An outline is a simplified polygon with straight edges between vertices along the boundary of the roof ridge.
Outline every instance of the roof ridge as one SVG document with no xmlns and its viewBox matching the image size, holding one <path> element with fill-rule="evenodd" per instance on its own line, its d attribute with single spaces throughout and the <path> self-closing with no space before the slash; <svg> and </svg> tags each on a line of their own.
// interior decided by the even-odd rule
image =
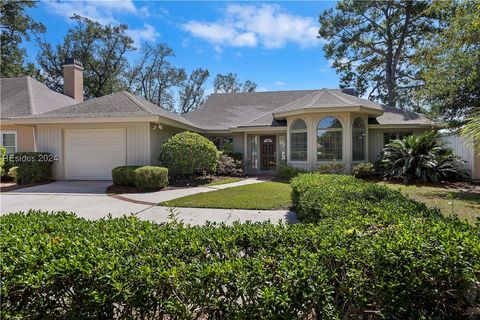
<svg viewBox="0 0 480 320">
<path fill-rule="evenodd" d="M 329 90 L 330 91 L 326 91 L 330 94 L 336 97 L 345 103 L 351 105 L 355 105 L 355 103 L 353 103 L 350 101 L 349 101 L 343 97 L 342 97 L 336 93 L 339 93 L 337 92 L 333 92 Z"/>
<path fill-rule="evenodd" d="M 157 115 L 153 113 L 144 106 L 143 105 L 142 103 L 135 98 L 132 94 L 125 90 L 123 90 L 119 92 L 124 94 L 140 108 L 141 110 L 151 114 Z"/>
<path fill-rule="evenodd" d="M 25 80 L 26 88 L 27 98 L 29 105 L 30 114 L 34 115 L 33 99 L 32 94 L 30 80 L 29 82 L 30 77 L 29 76 L 25 76 Z"/>
</svg>

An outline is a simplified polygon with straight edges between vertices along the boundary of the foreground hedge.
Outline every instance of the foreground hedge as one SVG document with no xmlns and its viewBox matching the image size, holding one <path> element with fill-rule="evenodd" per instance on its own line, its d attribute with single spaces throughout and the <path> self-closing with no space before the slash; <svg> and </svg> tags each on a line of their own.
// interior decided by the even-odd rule
<svg viewBox="0 0 480 320">
<path fill-rule="evenodd" d="M 200 227 L 188 227 L 180 223 L 156 224 L 130 217 L 88 221 L 63 212 L 52 214 L 33 211 L 0 216 L 2 262 L 1 318 L 56 318 L 79 319 L 93 318 L 146 319 L 306 319 L 373 318 L 418 319 L 458 319 L 478 316 L 480 268 L 480 226 L 441 218 L 427 219 L 414 215 L 398 224 L 378 224 L 371 215 L 328 216 L 316 224 L 281 225 L 263 224 L 208 225 Z"/>
</svg>

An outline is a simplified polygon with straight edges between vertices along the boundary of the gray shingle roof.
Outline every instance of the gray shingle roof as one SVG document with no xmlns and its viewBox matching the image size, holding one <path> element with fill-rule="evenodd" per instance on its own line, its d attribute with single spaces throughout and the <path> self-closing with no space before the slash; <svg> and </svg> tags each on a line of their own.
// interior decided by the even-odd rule
<svg viewBox="0 0 480 320">
<path fill-rule="evenodd" d="M 345 107 L 360 106 L 366 107 L 378 110 L 382 110 L 382 105 L 353 95 L 344 93 L 340 90 L 336 89 L 322 89 L 317 91 L 282 107 L 276 110 L 275 113 L 285 112 L 304 109 L 317 108 Z"/>
<path fill-rule="evenodd" d="M 191 122 L 179 115 L 165 110 L 155 105 L 140 97 L 133 95 L 126 91 L 121 91 L 115 93 L 58 109 L 35 116 L 35 118 L 86 118 L 109 117 L 126 117 L 149 116 L 160 116 L 189 125 L 194 126 Z"/>
<path fill-rule="evenodd" d="M 383 115 L 373 119 L 372 123 L 390 125 L 394 124 L 429 125 L 433 123 L 423 116 L 414 113 L 385 106 L 355 96 L 350 92 L 338 89 L 306 90 L 219 94 L 212 94 L 201 108 L 195 111 L 182 115 L 167 111 L 153 104 L 142 98 L 123 91 L 83 102 L 77 103 L 69 97 L 51 90 L 41 83 L 29 77 L 3 78 L 0 83 L 1 97 L 1 118 L 28 118 L 32 119 L 59 118 L 133 117 L 142 116 L 160 116 L 189 126 L 207 130 L 222 130 L 237 127 L 274 126 L 286 126 L 285 121 L 275 120 L 273 114 L 309 108 L 362 106 L 384 111 Z"/>
<path fill-rule="evenodd" d="M 371 124 L 392 125 L 433 125 L 436 123 L 422 115 L 409 111 L 391 107 L 383 106 L 384 110 L 384 114 L 372 120 Z"/>
<path fill-rule="evenodd" d="M 70 105 L 75 104 L 75 100 L 69 97 L 51 90 L 43 84 L 28 76 L 13 78 L 4 78 L 0 79 L 0 108 L 1 118 L 12 118 L 26 116 L 37 115 L 57 109 Z"/>
<path fill-rule="evenodd" d="M 248 123 L 258 118 L 267 118 L 256 125 L 270 125 L 273 119 L 272 112 L 281 107 L 315 92 L 315 90 L 299 90 L 297 91 L 286 91 L 264 92 L 216 94 L 210 95 L 206 102 L 201 108 L 183 115 L 183 117 L 193 122 L 206 129 L 214 130 L 215 129 L 221 130 L 239 126 L 244 126 Z"/>
</svg>

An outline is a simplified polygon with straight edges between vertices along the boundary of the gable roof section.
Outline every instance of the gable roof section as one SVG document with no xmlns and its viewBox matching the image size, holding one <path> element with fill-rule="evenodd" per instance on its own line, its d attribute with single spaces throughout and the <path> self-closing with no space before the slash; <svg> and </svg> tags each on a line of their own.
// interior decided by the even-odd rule
<svg viewBox="0 0 480 320">
<path fill-rule="evenodd" d="M 131 117 L 154 116 L 160 116 L 175 121 L 189 125 L 194 127 L 194 124 L 177 114 L 165 110 L 155 105 L 140 97 L 133 95 L 126 91 L 121 91 L 115 93 L 58 109 L 35 116 L 35 118 L 45 119 L 52 118 L 84 118 L 119 117 Z"/>
<path fill-rule="evenodd" d="M 352 90 L 338 89 L 323 89 L 317 90 L 280 91 L 245 93 L 213 94 L 208 98 L 206 103 L 199 109 L 182 116 L 188 119 L 207 129 L 224 129 L 240 127 L 281 126 L 285 125 L 283 121 L 275 119 L 274 115 L 279 113 L 307 109 L 346 107 L 364 107 L 376 110 L 380 113 L 383 112 L 383 106 L 379 104 L 353 95 Z"/>
<path fill-rule="evenodd" d="M 205 104 L 200 108 L 192 112 L 182 115 L 185 118 L 208 130 L 223 130 L 234 127 L 245 126 L 256 119 L 266 118 L 258 123 L 262 126 L 269 125 L 273 122 L 272 112 L 281 107 L 315 92 L 317 90 L 299 90 L 295 91 L 256 92 L 246 93 L 211 94 Z"/>
<path fill-rule="evenodd" d="M 0 117 L 5 119 L 8 118 L 37 115 L 71 105 L 76 103 L 74 99 L 50 89 L 46 86 L 38 81 L 28 76 L 13 78 L 4 78 L 0 79 Z"/>
</svg>

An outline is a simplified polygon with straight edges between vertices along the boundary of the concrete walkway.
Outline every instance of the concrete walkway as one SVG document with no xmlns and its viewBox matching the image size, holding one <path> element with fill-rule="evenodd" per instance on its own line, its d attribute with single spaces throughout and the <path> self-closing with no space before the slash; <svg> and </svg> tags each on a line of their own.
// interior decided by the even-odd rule
<svg viewBox="0 0 480 320">
<path fill-rule="evenodd" d="M 144 202 L 151 204 L 158 204 L 158 203 L 175 199 L 190 195 L 214 191 L 224 189 L 240 186 L 254 184 L 269 181 L 269 179 L 259 178 L 248 178 L 237 182 L 220 185 L 208 186 L 204 186 L 188 188 L 183 188 L 159 191 L 155 192 L 145 193 L 137 193 L 123 194 L 120 196 L 126 200 L 130 199 L 135 201 Z"/>
<path fill-rule="evenodd" d="M 2 193 L 0 197 L 0 213 L 3 214 L 11 212 L 26 211 L 33 209 L 49 211 L 60 211 L 75 212 L 78 216 L 90 219 L 99 219 L 111 214 L 114 218 L 127 214 L 134 214 L 141 219 L 159 223 L 169 221 L 170 208 L 147 204 L 140 204 L 114 198 L 104 193 L 106 188 L 112 182 L 100 181 L 60 181 L 48 184 Z M 219 222 L 230 224 L 236 221 L 244 222 L 249 221 L 270 221 L 274 223 L 281 221 L 292 223 L 297 222 L 295 213 L 285 210 L 242 210 L 220 209 L 190 208 L 176 208 L 177 217 L 185 223 L 196 225 L 203 225 L 206 221 Z M 234 183 L 216 186 L 179 189 L 139 194 L 122 194 L 130 200 L 134 200 L 155 203 L 202 192 L 208 192 L 236 186 L 262 182 L 266 180 L 251 178 Z"/>
</svg>

